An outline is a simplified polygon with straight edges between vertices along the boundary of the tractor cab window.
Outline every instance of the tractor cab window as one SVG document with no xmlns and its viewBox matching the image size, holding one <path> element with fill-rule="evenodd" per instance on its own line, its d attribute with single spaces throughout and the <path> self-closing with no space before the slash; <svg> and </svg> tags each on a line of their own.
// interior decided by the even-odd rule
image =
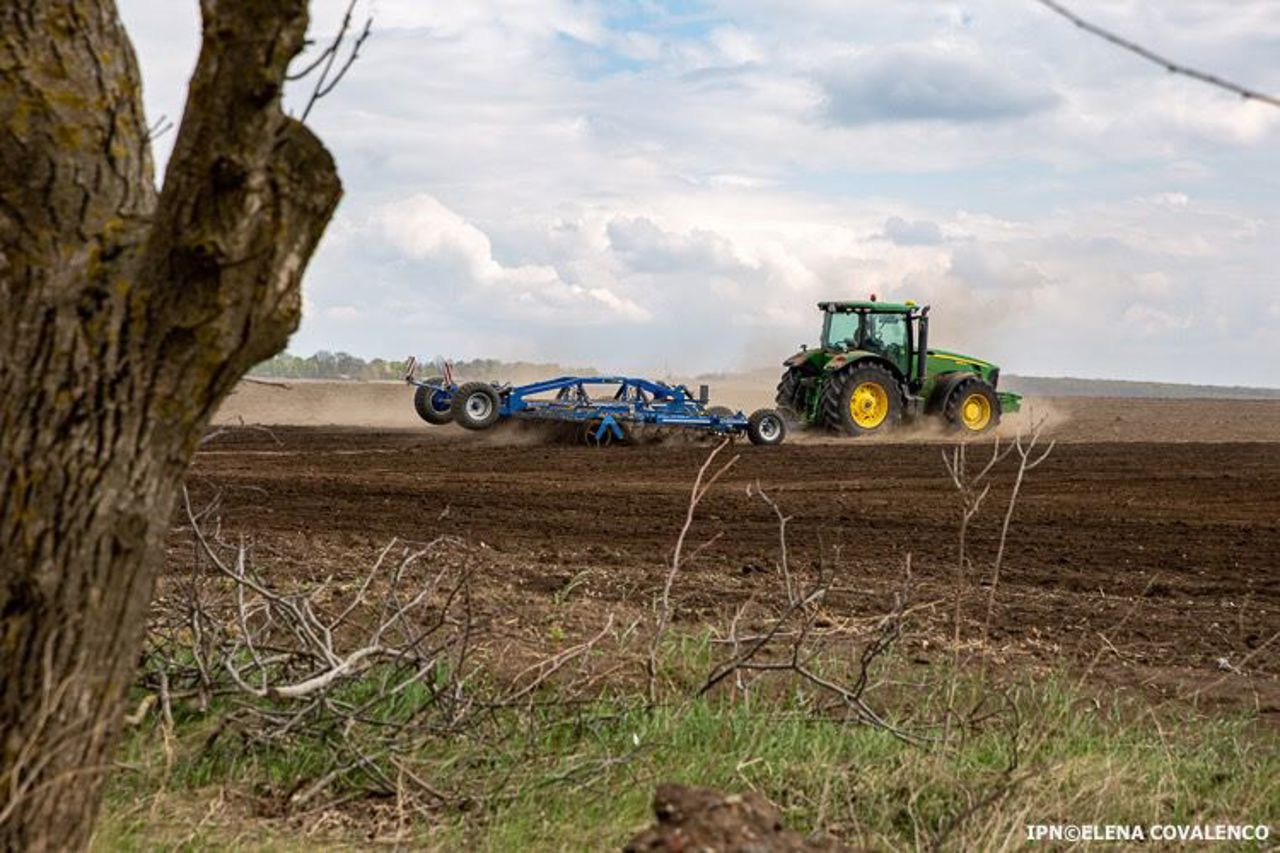
<svg viewBox="0 0 1280 853">
<path fill-rule="evenodd" d="M 830 314 L 824 343 L 826 347 L 836 349 L 865 349 L 892 357 L 901 354 L 905 358 L 908 346 L 907 315 L 898 313 L 871 313 L 859 311 Z"/>
<path fill-rule="evenodd" d="M 905 350 L 907 342 L 907 331 L 906 316 L 902 314 L 868 314 L 864 333 L 863 348 L 887 354 L 891 350 Z"/>
<path fill-rule="evenodd" d="M 824 346 L 829 349 L 855 349 L 860 348 L 861 335 L 861 328 L 864 315 L 857 313 L 843 312 L 828 314 L 827 324 L 824 337 Z"/>
<path fill-rule="evenodd" d="M 910 354 L 908 317 L 905 313 L 875 313 L 864 311 L 828 313 L 823 343 L 826 348 L 843 351 L 858 350 L 867 350 L 884 356 L 905 371 Z"/>
<path fill-rule="evenodd" d="M 909 352 L 907 315 L 899 313 L 867 314 L 862 344 L 862 348 L 883 355 L 904 371 L 907 367 Z"/>
</svg>

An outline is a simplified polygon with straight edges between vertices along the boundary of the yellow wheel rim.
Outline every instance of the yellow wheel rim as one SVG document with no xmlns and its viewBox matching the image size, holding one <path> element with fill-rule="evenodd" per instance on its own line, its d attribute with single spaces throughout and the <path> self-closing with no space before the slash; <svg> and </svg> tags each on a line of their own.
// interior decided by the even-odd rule
<svg viewBox="0 0 1280 853">
<path fill-rule="evenodd" d="M 961 419 L 965 428 L 972 431 L 980 431 L 984 429 L 990 424 L 992 417 L 992 405 L 985 395 L 978 393 L 972 393 L 963 400 L 961 407 Z"/>
<path fill-rule="evenodd" d="M 883 423 L 889 414 L 889 398 L 886 390 L 880 383 L 868 381 L 855 386 L 850 399 L 850 414 L 855 423 L 863 429 L 874 429 Z"/>
</svg>

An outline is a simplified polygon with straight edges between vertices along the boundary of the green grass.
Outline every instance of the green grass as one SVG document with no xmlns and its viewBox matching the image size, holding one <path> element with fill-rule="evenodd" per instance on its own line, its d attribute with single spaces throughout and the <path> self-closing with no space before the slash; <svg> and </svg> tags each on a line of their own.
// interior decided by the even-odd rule
<svg viewBox="0 0 1280 853">
<path fill-rule="evenodd" d="M 416 772 L 453 797 L 454 803 L 410 822 L 400 840 L 443 849 L 508 850 L 616 849 L 648 821 L 654 785 L 670 781 L 761 792 L 782 808 L 788 825 L 802 832 L 827 831 L 855 845 L 898 849 L 927 846 L 941 833 L 948 848 L 971 850 L 1019 845 L 1026 823 L 1280 823 L 1280 756 L 1273 731 L 1260 730 L 1247 717 L 1195 717 L 1187 710 L 1157 716 L 1140 698 L 1096 701 L 1063 676 L 1005 686 L 1006 711 L 942 749 L 910 746 L 881 730 L 815 718 L 813 691 L 787 682 L 745 700 L 717 696 L 648 709 L 632 696 L 603 697 L 581 707 L 504 712 L 477 730 L 432 740 L 413 759 Z M 205 749 L 220 714 L 216 711 L 179 717 L 169 746 L 156 728 L 133 732 L 121 751 L 95 844 L 98 849 L 196 848 L 289 849 L 321 843 L 359 846 L 382 830 L 356 817 L 303 840 L 300 833 L 310 820 L 263 816 L 256 807 L 325 772 L 326 744 L 301 740 L 284 749 L 250 748 L 225 734 Z M 883 693 L 881 700 L 899 720 L 933 718 L 944 702 L 946 677 L 916 669 L 901 674 L 937 686 Z M 696 640 L 680 639 L 671 659 L 702 664 L 706 649 Z M 970 707 L 991 690 L 967 677 L 960 682 L 958 707 Z M 412 712 L 424 695 L 406 694 L 378 712 L 391 720 Z M 686 673 L 689 684 L 705 669 L 694 664 Z M 360 805 L 350 813 L 368 816 L 373 808 Z M 393 804 L 381 800 L 382 814 L 394 812 Z"/>
</svg>

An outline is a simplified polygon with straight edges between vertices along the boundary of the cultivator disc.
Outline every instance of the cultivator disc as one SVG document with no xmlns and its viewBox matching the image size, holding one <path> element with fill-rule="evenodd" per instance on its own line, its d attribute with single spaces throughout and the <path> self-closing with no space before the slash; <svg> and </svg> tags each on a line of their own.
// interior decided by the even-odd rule
<svg viewBox="0 0 1280 853">
<path fill-rule="evenodd" d="M 628 443 L 628 433 L 621 423 L 609 417 L 605 419 L 593 419 L 582 423 L 579 427 L 579 440 L 584 444 L 590 447 L 607 447 L 616 443 L 620 444 Z"/>
<path fill-rule="evenodd" d="M 704 444 L 721 440 L 726 437 L 737 438 L 735 433 L 718 433 L 705 430 L 692 430 L 653 425 L 636 425 L 629 430 L 627 443 L 631 445 L 663 445 Z"/>
</svg>

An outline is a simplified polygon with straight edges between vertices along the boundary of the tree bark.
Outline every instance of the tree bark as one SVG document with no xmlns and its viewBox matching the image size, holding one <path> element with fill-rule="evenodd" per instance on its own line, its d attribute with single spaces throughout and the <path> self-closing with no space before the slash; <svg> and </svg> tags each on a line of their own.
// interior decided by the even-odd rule
<svg viewBox="0 0 1280 853">
<path fill-rule="evenodd" d="M 342 193 L 336 170 L 326 149 L 302 124 L 282 114 L 279 96 L 288 64 L 302 47 L 307 25 L 307 0 L 202 0 L 204 39 L 162 191 L 156 192 L 136 60 L 112 0 L 7 0 L 0 13 L 0 850 L 75 849 L 88 841 L 139 649 L 176 491 L 201 433 L 217 405 L 250 366 L 282 349 L 300 316 L 300 277 Z"/>
</svg>

